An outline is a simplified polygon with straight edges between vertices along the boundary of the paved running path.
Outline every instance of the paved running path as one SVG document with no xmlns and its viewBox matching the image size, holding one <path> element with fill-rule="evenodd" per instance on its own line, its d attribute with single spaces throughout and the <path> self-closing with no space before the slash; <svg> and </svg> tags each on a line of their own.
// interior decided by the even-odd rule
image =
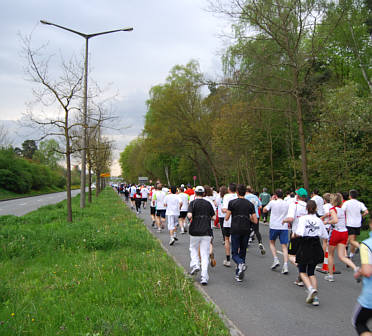
<svg viewBox="0 0 372 336">
<path fill-rule="evenodd" d="M 353 309 L 362 286 L 356 283 L 352 276 L 352 271 L 348 269 L 336 259 L 336 269 L 340 270 L 343 274 L 335 275 L 336 281 L 332 283 L 325 282 L 323 274 L 316 272 L 319 285 L 320 306 L 314 307 L 305 303 L 305 290 L 292 284 L 296 277 L 296 268 L 289 264 L 289 275 L 283 275 L 279 271 L 272 271 L 270 268 L 272 261 L 271 253 L 268 249 L 268 226 L 261 223 L 260 228 L 267 253 L 264 257 L 259 253 L 256 242 L 248 249 L 247 258 L 247 269 L 244 281 L 238 284 L 234 279 L 234 267 L 228 268 L 223 266 L 224 248 L 220 231 L 214 230 L 214 243 L 217 266 L 209 269 L 210 280 L 208 286 L 203 287 L 212 299 L 246 336 L 318 336 L 351 336 L 356 334 L 350 322 Z M 138 216 L 155 236 L 160 239 L 163 245 L 169 251 L 188 272 L 190 259 L 189 254 L 189 235 L 178 234 L 179 241 L 170 247 L 168 232 L 157 233 L 151 227 L 151 218 L 147 207 Z"/>
</svg>

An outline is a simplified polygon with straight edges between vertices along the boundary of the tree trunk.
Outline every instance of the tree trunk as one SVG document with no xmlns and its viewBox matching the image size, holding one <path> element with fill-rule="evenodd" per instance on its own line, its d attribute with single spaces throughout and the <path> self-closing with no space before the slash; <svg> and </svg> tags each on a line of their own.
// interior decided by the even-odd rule
<svg viewBox="0 0 372 336">
<path fill-rule="evenodd" d="M 302 110 L 301 99 L 298 92 L 296 92 L 295 98 L 296 96 L 297 114 L 297 118 L 299 130 L 299 135 L 301 151 L 301 158 L 302 170 L 304 187 L 307 191 L 309 189 L 309 185 L 307 169 L 307 157 L 306 144 L 303 125 L 303 119 Z"/>
<path fill-rule="evenodd" d="M 213 175 L 215 180 L 216 188 L 219 189 L 219 185 L 218 181 L 217 172 L 215 167 L 209 155 L 209 154 L 203 146 L 200 146 L 200 148 L 204 154 L 212 171 Z"/>
<path fill-rule="evenodd" d="M 68 130 L 68 114 L 66 113 L 65 123 L 66 123 L 65 131 L 66 149 L 66 174 L 67 172 L 66 181 L 67 205 L 67 220 L 68 222 L 72 222 L 72 207 L 71 186 L 71 171 L 70 142 Z"/>
</svg>

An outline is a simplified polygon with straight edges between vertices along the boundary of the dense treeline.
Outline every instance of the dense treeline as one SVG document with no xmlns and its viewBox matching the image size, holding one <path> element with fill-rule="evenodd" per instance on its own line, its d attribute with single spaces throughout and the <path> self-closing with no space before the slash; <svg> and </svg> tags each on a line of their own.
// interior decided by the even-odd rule
<svg viewBox="0 0 372 336">
<path fill-rule="evenodd" d="M 136 181 L 139 175 L 173 184 L 192 182 L 192 177 L 197 175 L 197 183 L 217 186 L 232 181 L 250 184 L 257 190 L 263 187 L 293 189 L 299 186 L 334 192 L 354 188 L 359 190 L 364 201 L 372 206 L 372 126 L 372 2 L 355 0 L 335 2 L 280 0 L 269 1 L 263 0 L 253 1 L 229 0 L 226 8 L 217 1 L 213 3 L 215 10 L 234 19 L 233 30 L 235 35 L 223 58 L 225 78 L 215 82 L 207 81 L 194 60 L 184 66 L 177 65 L 171 70 L 166 82 L 151 88 L 144 130 L 121 154 L 120 162 L 123 175 L 128 181 Z M 210 93 L 205 94 L 207 86 Z"/>
<path fill-rule="evenodd" d="M 33 190 L 42 190 L 46 188 L 65 188 L 66 179 L 63 175 L 63 170 L 58 172 L 58 170 L 28 159 L 18 156 L 11 147 L 10 149 L 0 149 L 0 188 L 19 193 L 27 193 Z"/>
</svg>

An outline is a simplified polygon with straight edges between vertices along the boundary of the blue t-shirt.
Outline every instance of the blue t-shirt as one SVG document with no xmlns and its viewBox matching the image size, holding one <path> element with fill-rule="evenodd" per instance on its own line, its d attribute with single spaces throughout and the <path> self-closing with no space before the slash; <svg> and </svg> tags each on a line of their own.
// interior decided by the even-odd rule
<svg viewBox="0 0 372 336">
<path fill-rule="evenodd" d="M 255 207 L 255 211 L 257 218 L 259 217 L 258 210 L 258 206 L 259 208 L 262 204 L 258 197 L 256 195 L 252 194 L 246 194 L 244 198 L 251 202 L 254 206 Z"/>
<path fill-rule="evenodd" d="M 372 276 L 368 278 L 367 277 L 363 277 L 363 286 L 361 294 L 358 298 L 358 301 L 362 307 L 370 309 L 372 309 Z M 361 257 L 362 264 L 372 264 L 372 231 L 369 233 L 370 237 L 362 242 L 361 245 L 360 249 Z"/>
</svg>

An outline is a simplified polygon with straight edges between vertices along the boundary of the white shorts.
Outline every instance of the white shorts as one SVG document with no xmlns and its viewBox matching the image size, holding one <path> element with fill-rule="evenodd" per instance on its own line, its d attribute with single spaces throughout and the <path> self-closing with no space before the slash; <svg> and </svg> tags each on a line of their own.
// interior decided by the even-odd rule
<svg viewBox="0 0 372 336">
<path fill-rule="evenodd" d="M 178 224 L 178 217 L 180 216 L 176 215 L 167 215 L 168 229 L 169 230 L 174 230 Z"/>
</svg>

